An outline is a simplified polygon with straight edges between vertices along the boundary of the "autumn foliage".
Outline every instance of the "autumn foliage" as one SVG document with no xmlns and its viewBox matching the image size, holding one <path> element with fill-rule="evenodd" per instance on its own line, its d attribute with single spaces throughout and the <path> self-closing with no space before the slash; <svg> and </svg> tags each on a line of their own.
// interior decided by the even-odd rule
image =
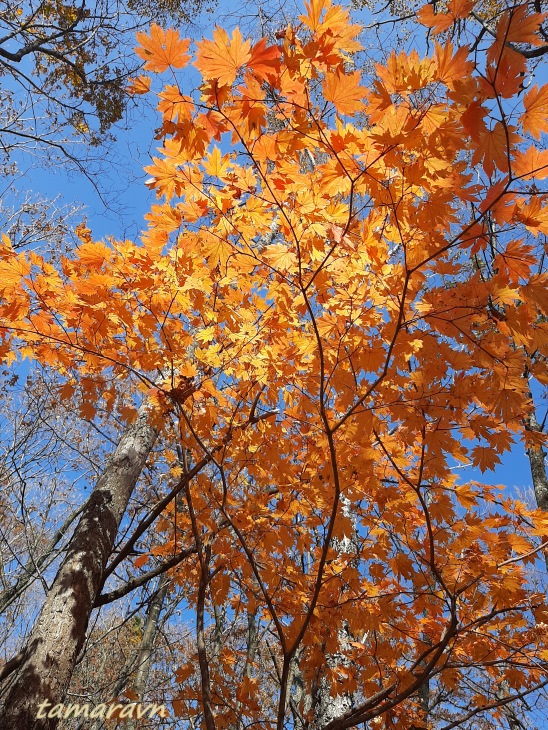
<svg viewBox="0 0 548 730">
<path fill-rule="evenodd" d="M 158 94 L 161 149 L 146 171 L 157 198 L 141 241 L 94 241 L 90 230 L 79 228 L 80 247 L 58 267 L 35 253 L 16 254 L 5 237 L 0 249 L 2 357 L 10 364 L 20 355 L 37 359 L 66 377 L 58 397 L 80 394 L 83 415 L 91 419 L 97 404 L 113 409 L 119 384 L 133 381 L 153 405 L 157 423 L 175 422 L 178 442 L 166 434 L 164 445 L 184 502 L 173 528 L 176 500 L 170 501 L 158 530 L 166 556 L 192 542 L 198 552 L 176 574 L 197 610 L 198 634 L 214 606 L 255 616 L 265 643 L 251 659 L 232 636 L 215 656 L 198 640 L 196 656 L 176 671 L 183 685 L 176 706 L 185 717 L 198 714 L 207 730 L 250 723 L 282 729 L 291 713 L 304 725 L 314 721 L 323 680 L 333 695 L 352 694 L 352 708 L 323 727 L 337 730 L 373 720 L 371 728 L 408 728 L 423 721 L 418 692 L 428 679 L 440 726 L 481 722 L 498 728 L 504 703 L 546 682 L 548 610 L 530 575 L 548 530 L 548 515 L 511 499 L 501 489 L 459 479 L 458 464 L 491 469 L 516 440 L 538 448 L 542 436 L 526 430 L 531 378 L 545 385 L 548 326 L 547 274 L 542 270 L 548 210 L 541 182 L 548 177 L 548 153 L 537 142 L 548 129 L 548 86 L 521 91 L 528 61 L 519 49 L 538 45 L 540 16 L 523 5 L 504 12 L 482 52 L 453 45 L 444 32 L 472 11 L 475 3 L 453 1 L 443 13 L 426 4 L 418 17 L 434 42 L 430 54 L 394 52 L 367 78 L 356 68 L 360 27 L 350 23 L 347 11 L 324 0 L 312 0 L 298 24 L 279 33 L 278 43 L 253 42 L 219 28 L 193 50 L 176 32 L 154 26 L 137 40 L 147 74 L 133 81 L 134 93 L 151 93 L 157 75 L 166 72 L 167 83 Z M 201 76 L 198 89 L 182 88 L 177 71 L 190 63 Z M 187 455 L 184 466 L 174 458 L 177 444 Z M 131 403 L 121 415 L 131 420 Z"/>
</svg>

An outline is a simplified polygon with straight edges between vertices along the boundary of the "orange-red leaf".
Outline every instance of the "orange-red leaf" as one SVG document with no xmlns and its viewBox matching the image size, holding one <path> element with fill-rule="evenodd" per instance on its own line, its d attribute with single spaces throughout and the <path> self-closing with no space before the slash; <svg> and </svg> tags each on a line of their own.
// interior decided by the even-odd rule
<svg viewBox="0 0 548 730">
<path fill-rule="evenodd" d="M 280 49 L 276 46 L 267 46 L 268 38 L 263 38 L 252 48 L 250 58 L 248 62 L 248 67 L 259 80 L 272 80 L 279 71 L 280 65 Z"/>
</svg>

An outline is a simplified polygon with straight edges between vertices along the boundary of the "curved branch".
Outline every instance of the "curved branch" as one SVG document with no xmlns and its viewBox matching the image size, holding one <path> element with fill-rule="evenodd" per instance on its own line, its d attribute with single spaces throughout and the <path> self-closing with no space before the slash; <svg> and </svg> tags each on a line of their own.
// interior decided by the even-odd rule
<svg viewBox="0 0 548 730">
<path fill-rule="evenodd" d="M 181 551 L 168 560 L 151 570 L 126 582 L 123 586 L 108 593 L 102 594 L 98 596 L 93 607 L 97 608 L 112 602 L 140 587 L 154 578 L 166 572 L 180 563 L 187 557 L 197 552 L 196 547 L 192 547 Z"/>
</svg>

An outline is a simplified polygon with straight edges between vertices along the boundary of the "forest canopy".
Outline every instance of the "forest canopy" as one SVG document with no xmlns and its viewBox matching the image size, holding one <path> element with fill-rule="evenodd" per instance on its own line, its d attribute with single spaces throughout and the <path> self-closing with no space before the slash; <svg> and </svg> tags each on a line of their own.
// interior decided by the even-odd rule
<svg viewBox="0 0 548 730">
<path fill-rule="evenodd" d="M 146 696 L 150 671 L 163 679 L 154 691 L 174 709 L 161 727 L 341 730 L 352 727 L 414 729 L 535 727 L 544 711 L 548 661 L 545 549 L 548 543 L 548 485 L 544 463 L 544 426 L 532 399 L 547 383 L 548 307 L 546 263 L 548 87 L 531 81 L 545 50 L 544 13 L 527 4 L 486 8 L 469 0 L 419 8 L 412 18 L 413 49 L 391 49 L 384 59 L 363 68 L 363 27 L 330 0 L 311 0 L 294 21 L 261 40 L 217 26 L 211 38 L 192 43 L 176 30 L 155 24 L 137 36 L 142 73 L 131 80 L 131 94 L 156 100 L 158 153 L 147 167 L 147 186 L 157 194 L 140 240 L 94 239 L 93 224 L 77 226 L 78 247 L 61 255 L 15 249 L 5 234 L 0 245 L 0 352 L 8 377 L 26 360 L 39 362 L 48 379 L 48 398 L 71 405 L 72 417 L 114 434 L 88 499 L 79 508 L 34 624 L 17 655 L 6 666 L 2 727 L 54 728 L 59 717 L 35 718 L 42 699 L 58 705 L 84 681 L 79 673 L 97 611 L 127 596 L 138 614 L 138 592 L 145 590 L 145 627 L 124 628 L 126 645 L 136 634 L 136 659 L 114 681 L 114 695 L 131 702 Z M 529 455 L 534 495 L 528 502 L 507 484 L 494 486 L 482 479 L 518 443 Z M 158 618 L 169 602 L 192 613 L 192 635 L 154 656 Z"/>
</svg>

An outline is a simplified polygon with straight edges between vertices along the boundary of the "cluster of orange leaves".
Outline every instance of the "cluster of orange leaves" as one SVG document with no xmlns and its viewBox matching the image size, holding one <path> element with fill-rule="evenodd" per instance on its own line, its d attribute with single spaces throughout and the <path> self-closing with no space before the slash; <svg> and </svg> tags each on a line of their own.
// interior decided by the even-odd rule
<svg viewBox="0 0 548 730">
<path fill-rule="evenodd" d="M 354 64 L 360 28 L 328 0 L 311 0 L 297 27 L 288 27 L 273 46 L 218 29 L 190 55 L 190 43 L 156 26 L 138 37 L 145 72 L 171 74 L 171 82 L 158 93 L 162 148 L 147 170 L 160 202 L 152 207 L 142 241 L 93 241 L 90 230 L 79 228 L 81 246 L 57 268 L 36 253 L 16 254 L 5 237 L 0 248 L 2 356 L 11 363 L 17 350 L 67 376 L 61 396 L 81 392 L 84 414 L 91 417 L 100 398 L 108 409 L 119 381 L 136 376 L 162 418 L 169 407 L 178 419 L 179 436 L 193 463 L 205 463 L 189 494 L 208 558 L 186 566 L 178 578 L 195 598 L 204 579 L 210 602 L 253 613 L 270 627 L 279 674 L 278 695 L 258 663 L 242 684 L 242 657 L 225 650 L 212 663 L 208 680 L 215 688 L 213 708 L 219 728 L 235 723 L 235 710 L 267 727 L 283 724 L 291 665 L 297 655 L 307 688 L 330 671 L 326 656 L 344 656 L 333 692 L 357 692 L 355 709 L 339 728 L 387 715 L 405 729 L 420 715 L 415 692 L 427 674 L 442 688 L 462 692 L 461 679 L 471 668 L 480 673 L 485 691 L 467 699 L 473 709 L 489 705 L 503 679 L 510 691 L 524 691 L 541 681 L 548 656 L 542 597 L 532 590 L 527 571 L 538 557 L 533 549 L 548 531 L 548 516 L 502 497 L 497 489 L 457 480 L 455 463 L 491 469 L 517 437 L 538 449 L 540 436 L 526 431 L 523 420 L 531 410 L 528 376 L 546 384 L 548 294 L 541 234 L 548 235 L 548 206 L 536 183 L 548 178 L 548 154 L 535 143 L 548 128 L 548 86 L 527 91 L 518 104 L 526 61 L 514 44 L 540 44 L 537 29 L 543 18 L 523 5 L 501 15 L 495 37 L 481 56 L 443 40 L 429 56 L 395 51 L 365 84 Z M 438 34 L 469 14 L 475 3 L 452 0 L 446 13 L 434 14 L 429 3 L 418 20 Z M 172 72 L 192 62 L 202 78 L 197 91 L 184 94 Z M 188 709 L 203 696 L 203 687 L 181 668 L 187 686 L 181 701 Z M 133 93 L 151 93 L 150 75 L 133 80 Z M 166 553 L 180 538 L 171 534 L 166 512 Z M 170 373 L 163 385 L 150 387 L 159 373 Z M 350 639 L 341 646 L 341 625 Z"/>
</svg>

